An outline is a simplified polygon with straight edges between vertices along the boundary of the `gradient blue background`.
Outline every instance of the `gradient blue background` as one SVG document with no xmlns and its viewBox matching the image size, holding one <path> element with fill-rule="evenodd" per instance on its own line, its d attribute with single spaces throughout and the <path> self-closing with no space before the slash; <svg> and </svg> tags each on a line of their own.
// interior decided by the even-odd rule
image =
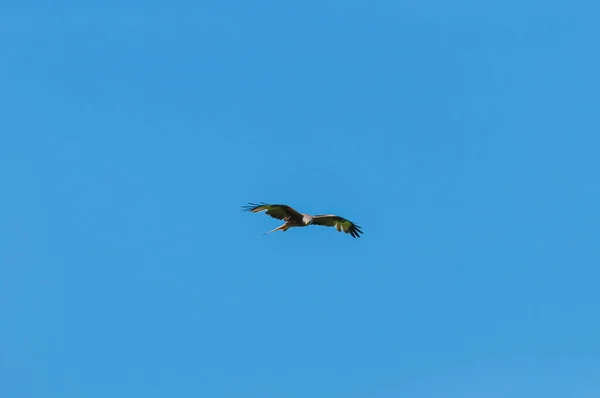
<svg viewBox="0 0 600 398">
<path fill-rule="evenodd" d="M 0 23 L 0 396 L 9 398 L 70 397 L 298 397 L 417 397 L 556 397 L 595 398 L 600 396 L 600 159 L 599 3 L 595 1 L 358 1 L 251 2 L 247 1 L 162 2 L 142 0 L 127 3 L 26 1 L 1 5 Z M 332 212 L 355 220 L 366 232 L 360 240 L 321 226 L 261 236 L 280 222 L 239 210 L 248 201 L 284 202 L 311 214 Z"/>
</svg>

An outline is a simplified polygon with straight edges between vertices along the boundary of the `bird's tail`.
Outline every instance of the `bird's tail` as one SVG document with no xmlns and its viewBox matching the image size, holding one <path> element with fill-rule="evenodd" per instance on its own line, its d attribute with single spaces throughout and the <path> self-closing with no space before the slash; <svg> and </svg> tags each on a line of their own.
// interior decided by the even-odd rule
<svg viewBox="0 0 600 398">
<path fill-rule="evenodd" d="M 266 235 L 269 234 L 278 230 L 286 231 L 289 227 L 287 223 L 284 224 L 262 235 Z"/>
</svg>

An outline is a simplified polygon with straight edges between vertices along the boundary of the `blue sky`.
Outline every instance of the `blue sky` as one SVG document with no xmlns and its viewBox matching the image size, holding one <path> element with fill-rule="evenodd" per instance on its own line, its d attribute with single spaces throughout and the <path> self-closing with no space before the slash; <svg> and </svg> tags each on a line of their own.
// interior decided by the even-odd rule
<svg viewBox="0 0 600 398">
<path fill-rule="evenodd" d="M 23 2 L 1 6 L 0 19 L 0 207 L 0 396 L 15 398 L 44 397 L 377 397 L 558 397 L 591 398 L 600 395 L 600 269 L 600 159 L 599 4 L 593 1 L 422 1 L 404 2 L 351 0 L 290 2 L 203 1 L 149 2 Z M 279 221 L 239 210 L 248 201 L 286 203 L 305 213 L 336 213 L 360 224 L 365 234 L 358 240 L 329 228 L 314 227 L 262 236 Z"/>
</svg>

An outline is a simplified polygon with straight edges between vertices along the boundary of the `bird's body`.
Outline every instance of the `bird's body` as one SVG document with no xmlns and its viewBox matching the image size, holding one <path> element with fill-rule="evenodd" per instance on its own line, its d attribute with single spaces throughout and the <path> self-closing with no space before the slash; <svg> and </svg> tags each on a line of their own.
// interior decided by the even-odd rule
<svg viewBox="0 0 600 398">
<path fill-rule="evenodd" d="M 357 238 L 362 232 L 359 226 L 344 218 L 332 214 L 326 215 L 314 215 L 300 213 L 289 206 L 281 204 L 268 204 L 260 202 L 262 204 L 255 204 L 249 203 L 249 205 L 243 207 L 243 210 L 255 213 L 265 211 L 267 215 L 277 219 L 284 220 L 284 224 L 268 232 L 266 234 L 280 230 L 284 232 L 288 229 L 294 227 L 305 227 L 311 225 L 334 226 L 338 231 L 350 234 L 352 237 Z"/>
</svg>

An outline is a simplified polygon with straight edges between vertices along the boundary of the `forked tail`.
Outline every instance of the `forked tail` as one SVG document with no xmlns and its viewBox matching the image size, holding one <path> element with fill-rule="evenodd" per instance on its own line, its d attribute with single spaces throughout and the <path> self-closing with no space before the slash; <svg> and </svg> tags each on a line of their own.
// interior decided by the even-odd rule
<svg viewBox="0 0 600 398">
<path fill-rule="evenodd" d="M 286 231 L 289 227 L 287 224 L 287 223 L 284 224 L 264 234 L 263 235 L 263 236 L 269 234 L 278 230 Z"/>
</svg>

